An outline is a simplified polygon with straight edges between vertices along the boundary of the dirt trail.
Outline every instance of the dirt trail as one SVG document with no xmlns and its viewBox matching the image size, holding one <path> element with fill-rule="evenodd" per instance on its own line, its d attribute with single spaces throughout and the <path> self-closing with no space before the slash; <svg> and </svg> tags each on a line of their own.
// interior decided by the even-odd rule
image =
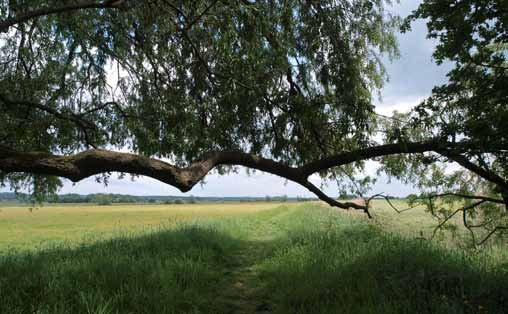
<svg viewBox="0 0 508 314">
<path fill-rule="evenodd" d="M 256 253 L 261 249 L 256 245 L 250 245 L 243 248 L 237 252 L 237 257 L 236 264 L 232 265 L 230 271 L 226 274 L 227 278 L 224 290 L 220 293 L 222 298 L 221 302 L 223 302 L 228 310 L 227 314 L 262 314 L 271 313 L 271 307 L 268 301 L 262 292 L 258 285 L 258 274 L 256 268 L 256 264 L 252 261 L 256 259 Z"/>
<path fill-rule="evenodd" d="M 249 231 L 248 241 L 235 253 L 236 259 L 233 261 L 225 274 L 225 283 L 224 290 L 219 292 L 220 296 L 220 301 L 228 310 L 225 314 L 264 314 L 273 313 L 269 298 L 265 295 L 260 286 L 260 281 L 257 267 L 266 254 L 266 248 L 276 237 L 278 221 L 290 214 L 291 210 L 284 210 L 264 220 L 252 225 Z"/>
</svg>

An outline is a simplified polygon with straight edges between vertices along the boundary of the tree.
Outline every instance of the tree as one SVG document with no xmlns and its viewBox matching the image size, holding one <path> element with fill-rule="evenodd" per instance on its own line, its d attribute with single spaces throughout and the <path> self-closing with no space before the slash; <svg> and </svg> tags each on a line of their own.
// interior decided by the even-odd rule
<svg viewBox="0 0 508 314">
<path fill-rule="evenodd" d="M 111 196 L 112 195 L 104 194 L 98 194 L 96 195 L 95 195 L 93 200 L 97 205 L 101 206 L 105 206 L 112 205 L 113 200 Z"/>
<path fill-rule="evenodd" d="M 2 182 L 16 188 L 30 185 L 33 196 L 39 198 L 58 189 L 60 176 L 77 182 L 83 178 L 117 172 L 149 176 L 187 192 L 212 170 L 223 174 L 242 166 L 270 173 L 300 184 L 333 207 L 362 209 L 370 217 L 369 202 L 340 202 L 326 195 L 307 179 L 314 174 L 338 183 L 339 192 L 365 196 L 372 178 L 361 175 L 365 160 L 376 159 L 388 174 L 426 186 L 431 181 L 455 195 L 459 194 L 450 184 L 452 176 L 437 170 L 452 162 L 460 164 L 477 183 L 467 191 L 467 198 L 478 200 L 477 191 L 488 191 L 489 203 L 507 205 L 506 138 L 506 90 L 506 13 L 502 1 L 488 0 L 478 4 L 474 1 L 425 1 L 410 19 L 429 18 L 429 34 L 441 40 L 436 52 L 436 60 L 452 59 L 458 66 L 450 74 L 450 84 L 435 90 L 433 96 L 410 114 L 383 118 L 375 114 L 371 94 L 381 87 L 385 78 L 381 55 L 397 55 L 394 33 L 399 20 L 388 13 L 383 0 L 323 1 L 129 1 L 84 1 L 71 5 L 55 1 L 18 0 L 0 4 L 2 19 L 0 30 L 4 32 L 0 56 L 3 70 L 0 76 L 0 169 Z M 485 121 L 486 127 L 476 127 L 475 118 Z M 437 179 L 430 180 L 426 169 L 432 169 Z M 378 134 L 385 134 L 382 141 L 376 140 Z"/>
<path fill-rule="evenodd" d="M 423 195 L 412 197 L 414 203 L 426 205 L 428 209 L 440 222 L 436 231 L 457 214 L 461 214 L 464 226 L 470 231 L 474 245 L 485 243 L 494 233 L 508 229 L 508 216 L 506 212 L 508 207 L 508 136 L 508 2 L 496 0 L 479 1 L 425 0 L 407 20 L 403 29 L 407 30 L 411 21 L 426 18 L 429 38 L 437 39 L 438 44 L 433 55 L 438 64 L 447 61 L 454 63 L 454 68 L 448 73 L 449 83 L 433 88 L 432 96 L 416 107 L 412 113 L 398 119 L 388 136 L 402 138 L 406 141 L 435 139 L 455 144 L 467 144 L 468 147 L 456 148 L 445 153 L 416 157 L 389 157 L 387 171 L 397 177 L 414 182 L 424 190 Z M 459 164 L 463 169 L 451 172 L 443 166 L 451 161 Z M 483 229 L 483 239 L 476 240 L 474 230 Z M 456 204 L 458 199 L 462 200 L 458 208 Z"/>
<path fill-rule="evenodd" d="M 382 53 L 395 54 L 396 48 L 392 32 L 396 21 L 384 11 L 384 1 L 316 2 L 236 1 L 230 4 L 219 1 L 191 1 L 174 5 L 168 1 L 84 1 L 74 5 L 62 4 L 58 1 L 11 1 L 2 5 L 3 19 L 0 25 L 5 34 L 2 46 L 2 60 L 6 62 L 0 82 L 3 91 L 0 96 L 1 114 L 5 122 L 0 128 L 2 179 L 16 188 L 30 183 L 36 197 L 54 191 L 59 182 L 50 175 L 69 178 L 74 181 L 112 171 L 151 176 L 187 192 L 213 168 L 223 173 L 238 165 L 269 172 L 302 184 L 330 203 L 345 208 L 356 205 L 338 203 L 326 196 L 306 179 L 314 172 L 330 175 L 329 166 L 312 163 L 338 152 L 367 148 L 372 110 L 371 89 L 380 87 L 385 77 L 379 57 Z M 114 149 L 129 149 L 135 154 L 119 153 Z M 153 158 L 170 158 L 171 164 Z M 28 122 L 31 128 L 20 128 Z M 353 172 L 352 168 L 340 172 Z"/>
</svg>

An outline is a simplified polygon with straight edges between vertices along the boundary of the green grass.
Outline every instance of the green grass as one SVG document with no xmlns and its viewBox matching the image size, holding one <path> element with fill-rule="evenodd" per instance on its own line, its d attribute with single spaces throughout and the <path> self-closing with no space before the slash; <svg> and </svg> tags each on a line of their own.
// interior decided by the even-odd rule
<svg viewBox="0 0 508 314">
<path fill-rule="evenodd" d="M 385 233 L 375 226 L 346 219 L 340 215 L 324 215 L 327 209 L 321 209 L 321 216 L 309 211 L 299 213 L 298 218 L 303 222 L 289 232 L 287 236 L 281 239 L 274 253 L 261 264 L 261 274 L 266 284 L 266 290 L 271 292 L 276 309 L 281 313 L 482 313 L 504 313 L 508 307 L 508 266 L 497 256 L 490 255 L 486 252 L 474 255 L 458 250 L 445 249 L 436 244 Z"/>
<path fill-rule="evenodd" d="M 397 215 L 390 219 L 391 213 L 379 206 L 378 219 L 372 223 L 363 217 L 311 203 L 280 206 L 267 204 L 253 208 L 238 204 L 221 204 L 222 208 L 168 207 L 153 214 L 154 208 L 98 209 L 87 213 L 97 218 L 97 237 L 69 234 L 65 237 L 50 235 L 45 238 L 45 245 L 32 248 L 24 241 L 14 241 L 0 256 L 0 313 L 85 313 L 89 314 L 144 313 L 505 313 L 508 308 L 508 260 L 505 247 L 492 247 L 480 252 L 474 252 L 417 239 L 410 218 Z M 47 230 L 81 232 L 77 226 L 83 212 L 75 208 L 78 219 L 60 209 L 49 209 L 44 218 Z M 3 218 L 4 228 L 14 221 L 19 235 L 30 237 L 30 232 L 39 230 L 21 219 L 30 219 L 11 212 L 9 218 Z M 100 216 L 103 211 L 111 215 L 116 210 L 136 216 L 124 219 L 120 224 L 106 221 L 118 216 Z M 415 215 L 420 226 L 430 227 L 431 220 Z M 399 225 L 392 219 L 399 219 Z"/>
</svg>

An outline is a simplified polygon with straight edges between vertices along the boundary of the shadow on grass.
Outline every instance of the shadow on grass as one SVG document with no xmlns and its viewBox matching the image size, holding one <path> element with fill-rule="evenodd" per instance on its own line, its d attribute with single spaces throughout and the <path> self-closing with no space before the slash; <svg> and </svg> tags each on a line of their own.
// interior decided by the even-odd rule
<svg viewBox="0 0 508 314">
<path fill-rule="evenodd" d="M 191 226 L 151 234 L 134 238 L 121 238 L 73 249 L 57 248 L 31 254 L 13 254 L 0 257 L 0 313 L 78 313 L 137 313 L 228 313 L 232 311 L 218 301 L 229 287 L 225 286 L 233 268 L 256 265 L 262 294 L 270 300 L 272 310 L 279 313 L 505 313 L 508 308 L 508 276 L 506 270 L 490 268 L 488 261 L 458 252 L 444 251 L 430 244 L 388 236 L 368 226 L 358 225 L 354 227 L 295 232 L 274 241 L 244 241 L 212 228 Z M 249 259 L 238 259 L 236 253 L 247 248 L 252 252 Z"/>
<path fill-rule="evenodd" d="M 210 306 L 222 280 L 222 273 L 229 263 L 235 249 L 239 246 L 239 242 L 226 235 L 211 228 L 199 227 L 184 227 L 177 230 L 163 231 L 135 238 L 121 238 L 72 249 L 56 248 L 32 254 L 17 254 L 0 257 L 0 313 L 134 313 L 214 313 Z"/>
<path fill-rule="evenodd" d="M 365 226 L 325 232 L 300 232 L 291 235 L 279 245 L 275 253 L 261 265 L 263 280 L 266 284 L 266 289 L 272 293 L 273 302 L 280 313 L 508 313 L 508 268 L 494 267 L 494 263 L 485 256 L 469 255 L 462 251 L 452 251 L 439 248 L 433 243 L 405 239 L 385 234 L 370 226 Z"/>
</svg>

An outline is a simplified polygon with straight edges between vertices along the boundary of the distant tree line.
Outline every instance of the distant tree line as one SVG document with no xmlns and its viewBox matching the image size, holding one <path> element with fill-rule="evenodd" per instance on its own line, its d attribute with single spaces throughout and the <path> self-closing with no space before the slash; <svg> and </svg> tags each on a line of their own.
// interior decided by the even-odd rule
<svg viewBox="0 0 508 314">
<path fill-rule="evenodd" d="M 302 202 L 316 200 L 315 198 L 311 198 L 298 196 L 294 197 L 289 197 L 286 195 L 258 197 L 199 197 L 192 195 L 184 197 L 180 196 L 139 196 L 123 194 L 114 194 L 100 193 L 84 195 L 74 193 L 55 195 L 45 201 L 52 204 L 58 203 L 67 204 L 86 204 L 84 203 L 104 205 L 137 203 L 160 204 L 184 204 L 207 203 L 214 202 L 218 203 L 229 202 Z M 13 193 L 5 192 L 0 194 L 0 202 L 29 202 L 29 195 L 22 193 Z"/>
<path fill-rule="evenodd" d="M 276 196 L 272 196 L 266 195 L 264 199 L 265 202 L 303 202 L 307 201 L 316 200 L 315 198 L 310 198 L 306 197 L 296 196 L 296 198 L 290 197 L 289 197 L 286 195 Z"/>
<path fill-rule="evenodd" d="M 182 204 L 186 203 L 193 204 L 198 202 L 199 198 L 192 196 L 181 198 L 170 196 L 138 196 L 119 194 L 91 194 L 87 195 L 73 194 L 62 194 L 48 200 L 49 203 L 93 203 L 102 205 L 138 203 L 159 204 Z"/>
<path fill-rule="evenodd" d="M 317 198 L 299 196 L 293 197 L 288 197 L 287 195 L 258 197 L 199 197 L 192 195 L 184 197 L 178 196 L 139 196 L 124 194 L 111 194 L 101 193 L 84 195 L 73 193 L 56 195 L 46 200 L 49 203 L 77 203 L 75 204 L 85 203 L 105 205 L 114 204 L 144 203 L 153 204 L 188 204 L 218 202 L 216 203 L 227 202 L 298 202 L 315 201 Z M 0 192 L 0 202 L 28 202 L 28 194 L 20 193 Z M 339 196 L 338 199 L 347 200 L 359 198 L 355 195 L 344 194 Z M 390 196 L 391 199 L 413 199 L 419 196 L 411 194 L 407 196 L 397 197 Z"/>
</svg>

